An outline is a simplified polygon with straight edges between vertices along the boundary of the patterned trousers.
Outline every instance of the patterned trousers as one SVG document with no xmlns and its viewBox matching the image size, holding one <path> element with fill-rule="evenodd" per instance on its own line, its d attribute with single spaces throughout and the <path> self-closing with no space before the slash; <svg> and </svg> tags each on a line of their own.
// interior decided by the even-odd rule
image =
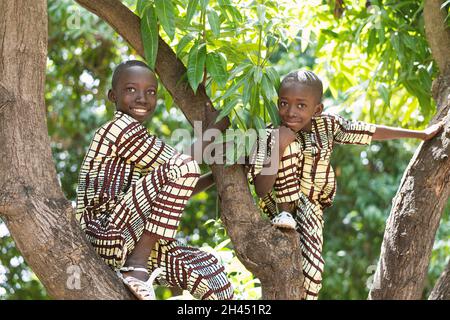
<svg viewBox="0 0 450 320">
<path fill-rule="evenodd" d="M 299 176 L 301 168 L 300 168 L 297 156 L 300 151 L 300 147 L 298 142 L 293 142 L 286 149 L 280 162 L 277 178 L 274 185 L 274 193 L 270 193 L 264 197 L 260 203 L 264 211 L 272 219 L 277 213 L 276 203 L 281 203 L 292 202 L 296 205 L 294 211 L 292 212 L 297 224 L 296 230 L 299 234 L 302 253 L 304 284 L 305 294 L 304 299 L 312 300 L 317 298 L 322 285 L 322 277 L 324 262 L 322 256 L 323 238 L 322 234 L 323 226 L 323 213 L 320 205 L 313 203 L 300 189 L 300 181 Z"/>
<path fill-rule="evenodd" d="M 127 192 L 122 195 L 111 210 L 85 222 L 85 233 L 97 252 L 105 261 L 109 265 L 115 269 L 119 269 L 124 263 L 127 257 L 133 250 L 144 231 L 157 235 L 159 240 L 153 249 L 148 262 L 148 268 L 150 272 L 159 266 L 164 270 L 157 279 L 157 283 L 168 286 L 175 286 L 188 291 L 197 299 L 233 299 L 233 290 L 222 266 L 214 256 L 201 250 L 184 245 L 174 240 L 183 210 L 199 178 L 200 171 L 197 163 L 186 155 L 179 154 L 135 182 Z"/>
</svg>

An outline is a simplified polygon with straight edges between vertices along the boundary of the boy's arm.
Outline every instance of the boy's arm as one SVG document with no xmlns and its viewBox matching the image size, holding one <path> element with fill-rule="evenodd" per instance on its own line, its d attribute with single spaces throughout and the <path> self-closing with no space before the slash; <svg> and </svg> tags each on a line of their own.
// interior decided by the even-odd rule
<svg viewBox="0 0 450 320">
<path fill-rule="evenodd" d="M 279 157 L 273 160 L 278 163 L 270 163 L 263 165 L 266 167 L 274 166 L 279 169 L 279 164 L 283 156 L 285 150 L 296 138 L 295 133 L 290 129 L 284 126 L 280 126 L 279 131 L 279 139 L 278 144 L 274 144 L 279 146 Z M 273 174 L 264 174 L 266 175 L 259 174 L 255 176 L 254 181 L 255 190 L 257 195 L 261 198 L 271 191 L 274 185 L 278 175 L 278 169 L 277 172 Z"/>
<path fill-rule="evenodd" d="M 205 174 L 200 177 L 198 182 L 195 187 L 192 193 L 192 195 L 194 195 L 203 191 L 207 189 L 213 185 L 214 183 L 213 175 L 210 171 L 209 173 Z"/>
<path fill-rule="evenodd" d="M 415 138 L 425 140 L 429 140 L 431 139 L 442 130 L 444 123 L 443 121 L 435 124 L 431 126 L 424 130 L 409 130 L 400 128 L 384 126 L 379 125 L 375 125 L 376 129 L 373 135 L 372 140 L 387 140 L 403 138 Z"/>
</svg>

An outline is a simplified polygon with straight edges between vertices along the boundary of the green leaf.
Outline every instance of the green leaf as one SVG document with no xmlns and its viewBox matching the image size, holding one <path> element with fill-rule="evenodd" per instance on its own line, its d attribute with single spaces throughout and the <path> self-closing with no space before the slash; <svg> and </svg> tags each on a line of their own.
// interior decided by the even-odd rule
<svg viewBox="0 0 450 320">
<path fill-rule="evenodd" d="M 254 66 L 252 70 L 253 74 L 253 79 L 255 83 L 256 84 L 260 83 L 263 74 L 262 70 L 260 66 Z"/>
<path fill-rule="evenodd" d="M 266 69 L 266 73 L 269 78 L 273 84 L 276 91 L 278 91 L 280 84 L 280 76 L 276 69 L 272 67 L 267 67 Z"/>
<path fill-rule="evenodd" d="M 237 97 L 233 97 L 226 102 L 220 112 L 216 120 L 216 123 L 226 116 L 228 116 L 237 104 L 239 100 L 239 98 Z"/>
<path fill-rule="evenodd" d="M 138 0 L 136 7 L 137 14 L 141 17 L 142 17 L 144 11 L 146 6 L 149 5 L 149 0 Z"/>
<path fill-rule="evenodd" d="M 252 86 L 250 98 L 250 113 L 253 115 L 260 115 L 260 100 L 259 89 L 259 85 L 255 85 L 253 86 Z"/>
<path fill-rule="evenodd" d="M 186 35 L 178 42 L 176 50 L 176 55 L 179 57 L 185 47 L 194 39 L 194 36 L 190 33 Z"/>
<path fill-rule="evenodd" d="M 255 126 L 255 127 L 257 130 L 261 130 L 266 128 L 266 125 L 263 119 L 259 116 L 255 116 L 254 118 L 253 116 L 253 122 Z"/>
<path fill-rule="evenodd" d="M 146 61 L 150 68 L 154 69 L 156 61 L 157 54 L 158 48 L 158 29 L 157 20 L 154 7 L 150 5 L 145 8 L 143 13 L 143 17 L 141 21 L 141 31 Z"/>
<path fill-rule="evenodd" d="M 220 35 L 220 20 L 218 15 L 215 11 L 211 10 L 207 13 L 208 21 L 208 22 L 214 35 L 217 37 L 221 36 Z"/>
<path fill-rule="evenodd" d="M 386 106 L 389 106 L 390 104 L 390 95 L 388 89 L 383 85 L 379 85 L 377 89 L 380 95 Z"/>
<path fill-rule="evenodd" d="M 216 52 L 211 53 L 207 54 L 206 61 L 206 66 L 207 70 L 210 74 L 214 81 L 222 88 L 226 85 L 228 78 L 228 74 L 226 68 L 226 61 L 224 57 L 220 54 Z"/>
<path fill-rule="evenodd" d="M 199 0 L 189 0 L 188 6 L 185 20 L 186 18 L 186 23 L 189 24 L 196 11 L 198 6 Z"/>
<path fill-rule="evenodd" d="M 174 11 L 174 7 L 171 0 L 155 0 L 156 14 L 163 28 L 171 40 L 173 40 L 175 32 L 175 24 Z"/>
<path fill-rule="evenodd" d="M 196 93 L 198 86 L 202 82 L 204 72 L 206 56 L 206 44 L 203 43 L 201 44 L 196 43 L 191 49 L 189 53 L 188 60 L 187 73 L 188 81 L 192 88 L 195 93 Z"/>
<path fill-rule="evenodd" d="M 272 123 L 275 127 L 278 127 L 281 121 L 280 120 L 279 111 L 276 105 L 273 101 L 265 99 L 264 101 Z"/>
<path fill-rule="evenodd" d="M 372 29 L 369 34 L 368 42 L 367 47 L 367 53 L 369 57 L 372 52 L 373 54 L 374 48 L 377 42 L 377 38 L 376 37 L 377 33 L 376 29 Z"/>
<path fill-rule="evenodd" d="M 264 74 L 262 78 L 261 84 L 262 86 L 262 93 L 267 99 L 271 100 L 277 96 L 277 94 L 275 90 L 274 85 L 271 80 L 267 74 Z"/>
<path fill-rule="evenodd" d="M 223 100 L 224 100 L 231 96 L 231 95 L 236 93 L 239 88 L 243 85 L 245 81 L 247 81 L 250 75 L 250 73 L 246 73 L 237 78 L 235 82 L 232 86 L 228 88 L 224 95 L 221 97 L 219 97 Z"/>
</svg>

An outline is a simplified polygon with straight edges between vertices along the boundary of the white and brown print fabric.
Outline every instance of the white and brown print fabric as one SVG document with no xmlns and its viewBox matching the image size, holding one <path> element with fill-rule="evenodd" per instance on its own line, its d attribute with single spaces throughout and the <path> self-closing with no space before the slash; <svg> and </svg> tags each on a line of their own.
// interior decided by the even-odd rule
<svg viewBox="0 0 450 320">
<path fill-rule="evenodd" d="M 336 182 L 334 172 L 330 162 L 331 154 L 335 143 L 342 144 L 352 144 L 369 145 L 376 128 L 373 124 L 347 120 L 338 115 L 325 114 L 312 119 L 312 128 L 311 132 L 298 131 L 296 141 L 292 142 L 285 150 L 281 160 L 273 190 L 260 200 L 260 208 L 271 218 L 277 215 L 277 203 L 296 202 L 294 217 L 298 223 L 297 230 L 300 235 L 301 245 L 303 256 L 303 268 L 305 279 L 304 286 L 306 294 L 305 299 L 317 299 L 318 293 L 321 287 L 323 267 L 322 249 L 323 209 L 332 205 L 336 190 Z M 257 174 L 261 173 L 262 163 L 257 163 L 250 167 L 248 177 L 251 183 Z M 268 155 L 257 154 L 253 159 L 265 159 Z M 257 148 L 257 153 L 268 153 L 266 148 Z M 263 142 L 258 145 L 267 146 Z M 272 128 L 268 128 L 269 135 Z"/>
<path fill-rule="evenodd" d="M 201 299 L 232 299 L 233 290 L 223 268 L 212 254 L 182 244 L 175 239 L 181 215 L 199 178 L 200 170 L 197 163 L 188 156 L 181 154 L 156 137 L 149 134 L 146 128 L 133 118 L 117 110 L 114 119 L 104 125 L 96 131 L 88 151 L 81 166 L 77 194 L 77 208 L 76 217 L 94 248 L 107 264 L 116 269 L 120 268 L 144 232 L 148 232 L 157 235 L 160 239 L 153 251 L 148 263 L 150 273 L 156 267 L 163 267 L 163 272 L 156 281 L 169 286 L 177 286 L 190 292 L 195 297 Z"/>
</svg>

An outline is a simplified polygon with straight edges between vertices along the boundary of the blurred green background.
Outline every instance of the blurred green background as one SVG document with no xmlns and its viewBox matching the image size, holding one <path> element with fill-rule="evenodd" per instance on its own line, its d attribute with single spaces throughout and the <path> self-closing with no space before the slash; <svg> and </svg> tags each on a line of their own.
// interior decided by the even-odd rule
<svg viewBox="0 0 450 320">
<path fill-rule="evenodd" d="M 319 28 L 333 47 L 324 46 L 320 39 L 308 33 L 308 44 L 304 44 L 304 32 L 286 45 L 280 46 L 270 59 L 270 63 L 282 76 L 293 69 L 306 67 L 323 74 L 336 76 L 328 80 L 324 106 L 347 117 L 384 124 L 412 128 L 425 128 L 435 109 L 430 96 L 431 79 L 436 76 L 437 71 L 431 60 L 423 35 L 423 21 L 420 17 L 421 1 L 408 1 L 410 9 L 402 7 L 389 13 L 389 21 L 398 25 L 386 25 L 386 30 L 402 32 L 412 38 L 418 48 L 415 53 L 408 49 L 408 39 L 398 44 L 396 60 L 423 59 L 418 62 L 427 67 L 412 71 L 422 83 L 420 91 L 408 87 L 413 78 L 403 73 L 402 64 L 395 70 L 396 82 L 388 74 L 380 76 L 377 93 L 382 96 L 382 105 L 371 98 L 368 104 L 360 103 L 363 91 L 372 86 L 362 86 L 374 77 L 367 61 L 348 64 L 339 57 L 346 54 L 344 45 L 354 48 L 349 37 L 353 29 L 366 24 L 368 17 L 358 8 L 349 9 L 346 19 L 354 19 L 350 25 L 341 24 L 333 15 L 332 1 L 318 1 L 322 5 L 305 26 L 316 27 L 318 19 L 323 22 Z M 47 66 L 46 99 L 48 126 L 54 160 L 63 190 L 68 199 L 74 201 L 79 167 L 95 129 L 113 116 L 114 108 L 106 99 L 113 68 L 123 60 L 139 58 L 109 26 L 71 1 L 49 0 L 49 42 Z M 325 267 L 323 286 L 319 299 L 366 299 L 368 292 L 367 285 L 374 273 L 379 255 L 386 219 L 403 173 L 419 142 L 410 140 L 377 142 L 368 147 L 348 146 L 336 146 L 332 160 L 338 182 L 338 190 L 334 205 L 325 211 L 324 247 Z M 220 222 L 216 189 L 212 188 L 192 198 L 183 217 L 178 236 L 189 244 L 216 252 L 226 267 L 239 299 L 258 299 L 261 295 L 259 283 L 236 259 L 226 232 Z M 0 299 L 49 299 L 44 288 L 22 258 L 4 224 L 0 220 Z M 173 105 L 167 92 L 160 86 L 158 107 L 148 126 L 150 131 L 170 143 L 170 133 L 178 128 L 192 129 L 181 112 Z M 435 282 L 447 263 L 450 252 L 450 225 L 448 204 L 435 240 L 424 297 L 427 297 Z M 372 56 L 374 67 L 386 58 L 382 46 L 390 40 L 378 37 L 379 53 Z M 160 287 L 156 290 L 159 297 L 166 299 L 181 292 Z M 346 91 L 342 86 L 342 76 L 348 74 Z M 398 88 L 395 92 L 386 92 L 385 87 Z M 408 9 L 418 16 L 408 15 L 402 11 Z M 135 1 L 124 1 L 132 8 Z M 373 41 L 368 30 L 366 41 Z M 361 52 L 361 59 L 370 60 Z"/>
</svg>

